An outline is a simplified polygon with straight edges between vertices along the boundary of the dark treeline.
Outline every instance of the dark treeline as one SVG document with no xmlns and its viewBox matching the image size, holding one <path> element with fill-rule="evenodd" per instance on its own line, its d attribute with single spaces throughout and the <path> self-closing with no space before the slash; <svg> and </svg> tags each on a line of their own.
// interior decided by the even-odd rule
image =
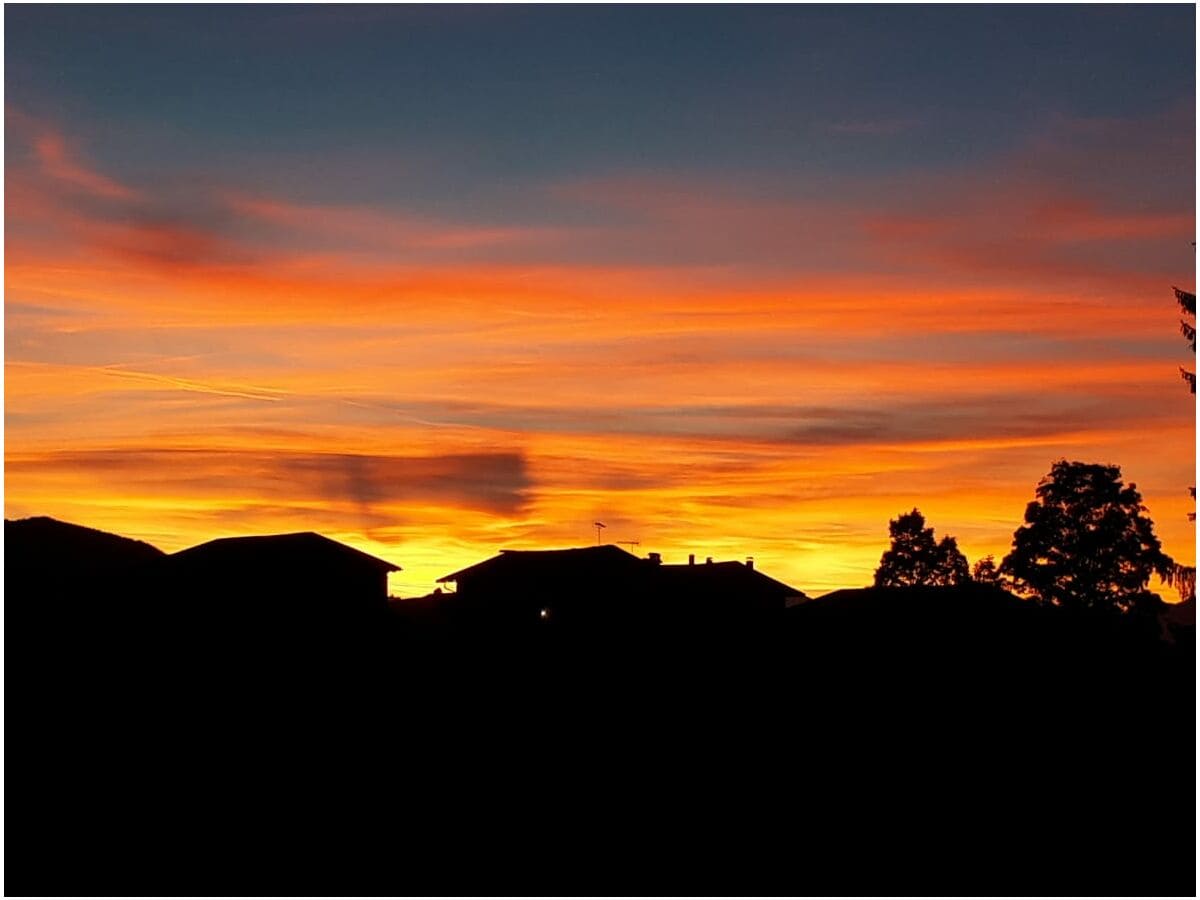
<svg viewBox="0 0 1200 900">
<path fill-rule="evenodd" d="M 1005 560 L 972 576 L 952 540 L 936 540 L 916 511 L 897 518 L 874 586 L 811 598 L 745 563 L 640 559 L 614 547 L 499 555 L 447 577 L 442 594 L 389 603 L 384 586 L 388 564 L 312 534 L 215 542 L 168 556 L 145 544 L 44 519 L 6 522 L 8 890 L 23 894 L 530 894 L 1195 894 L 1195 625 L 1145 591 L 1150 573 L 1168 569 L 1136 498 L 1113 471 L 1060 463 L 1043 482 Z M 1111 507 L 1081 531 L 1054 519 L 1055 546 L 1038 543 L 1055 510 L 1086 523 L 1080 508 L 1057 507 L 1065 484 L 1075 504 L 1091 490 Z M 1071 542 L 1088 549 L 1090 587 L 1055 549 Z M 1037 574 L 1023 559 L 1055 559 L 1054 572 Z M 1104 576 L 1105 559 L 1123 576 Z"/>
</svg>

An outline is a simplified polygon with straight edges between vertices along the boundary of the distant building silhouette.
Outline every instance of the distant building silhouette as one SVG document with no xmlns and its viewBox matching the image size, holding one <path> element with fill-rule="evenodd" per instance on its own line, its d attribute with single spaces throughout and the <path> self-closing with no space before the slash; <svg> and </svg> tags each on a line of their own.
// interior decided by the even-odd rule
<svg viewBox="0 0 1200 900">
<path fill-rule="evenodd" d="M 752 563 L 730 562 L 694 564 L 694 556 L 687 565 L 662 565 L 661 555 L 653 552 L 644 560 L 610 544 L 603 546 L 542 551 L 508 551 L 438 579 L 439 584 L 456 584 L 456 591 L 443 597 L 457 621 L 469 624 L 519 627 L 536 623 L 552 626 L 572 624 L 634 628 L 647 625 L 741 618 L 783 610 L 788 603 L 805 599 L 802 592 L 755 571 Z"/>
<path fill-rule="evenodd" d="M 163 552 L 149 544 L 98 530 L 42 516 L 17 520 L 5 520 L 5 586 L 11 599 L 28 595 L 43 598 L 74 599 L 106 593 L 124 586 L 131 574 L 146 564 L 164 558 Z"/>
<path fill-rule="evenodd" d="M 1173 643 L 1180 639 L 1191 641 L 1194 649 L 1194 640 L 1196 621 L 1196 599 L 1194 594 L 1182 603 L 1170 605 L 1163 604 L 1157 617 L 1160 623 L 1160 632 L 1164 640 Z"/>
<path fill-rule="evenodd" d="M 752 561 L 742 562 L 736 561 L 714 562 L 710 559 L 702 564 L 661 565 L 654 573 L 655 590 L 662 596 L 676 598 L 683 603 L 683 612 L 696 612 L 702 608 L 710 614 L 734 613 L 751 614 L 777 611 L 808 599 L 804 593 L 784 583 L 769 577 L 755 569 Z"/>
<path fill-rule="evenodd" d="M 443 601 L 456 621 L 479 626 L 520 626 L 539 622 L 559 626 L 575 621 L 601 622 L 620 617 L 625 610 L 617 611 L 615 599 L 644 594 L 649 563 L 613 545 L 542 551 L 503 550 L 498 555 L 438 579 L 439 584 L 454 584 L 457 590 L 444 596 Z"/>
<path fill-rule="evenodd" d="M 162 569 L 173 593 L 186 599 L 215 604 L 253 604 L 293 610 L 314 607 L 329 615 L 385 612 L 387 608 L 387 574 L 401 567 L 312 532 L 218 539 L 175 553 L 164 560 Z"/>
<path fill-rule="evenodd" d="M 115 612 L 141 591 L 145 572 L 165 558 L 162 551 L 144 542 L 45 517 L 4 521 L 5 551 L 4 564 L 5 614 L 10 633 L 28 640 L 33 635 L 56 642 L 71 640 L 95 642 L 114 627 Z"/>
</svg>

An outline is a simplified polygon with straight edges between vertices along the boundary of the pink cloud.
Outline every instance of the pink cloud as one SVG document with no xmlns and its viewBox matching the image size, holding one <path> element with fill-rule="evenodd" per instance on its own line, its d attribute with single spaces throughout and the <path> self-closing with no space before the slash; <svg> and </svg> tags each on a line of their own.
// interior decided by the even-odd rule
<svg viewBox="0 0 1200 900">
<path fill-rule="evenodd" d="M 434 250 L 479 248 L 551 240 L 560 232 L 555 230 L 509 226 L 474 226 L 361 207 L 300 204 L 276 198 L 229 194 L 223 200 L 230 210 L 248 219 L 290 231 L 304 233 L 342 243 L 350 241 L 366 247 L 385 247 Z"/>
<path fill-rule="evenodd" d="M 72 156 L 62 135 L 54 131 L 45 130 L 34 139 L 33 146 L 43 172 L 55 180 L 66 183 L 96 196 L 109 199 L 127 200 L 138 196 L 136 191 L 92 169 Z"/>
</svg>

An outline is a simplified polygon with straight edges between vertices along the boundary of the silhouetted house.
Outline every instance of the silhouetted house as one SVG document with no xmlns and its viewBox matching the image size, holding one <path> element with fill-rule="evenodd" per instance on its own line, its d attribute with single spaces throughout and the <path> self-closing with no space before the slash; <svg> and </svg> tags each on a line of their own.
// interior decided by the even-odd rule
<svg viewBox="0 0 1200 900">
<path fill-rule="evenodd" d="M 995 585 L 968 583 L 955 586 L 875 587 L 837 590 L 787 609 L 784 623 L 802 641 L 812 640 L 818 644 L 805 650 L 845 659 L 857 656 L 902 660 L 904 665 L 919 665 L 923 659 L 945 659 L 950 652 L 970 655 L 985 647 L 1008 654 L 1044 630 L 1039 627 L 1039 610 L 1035 604 L 1021 599 Z"/>
<path fill-rule="evenodd" d="M 754 570 L 753 565 L 734 562 L 663 566 L 657 553 L 643 560 L 613 545 L 546 551 L 502 551 L 499 555 L 439 579 L 439 583 L 454 583 L 457 589 L 443 600 L 458 621 L 491 626 L 535 623 L 586 623 L 588 627 L 610 626 L 632 629 L 658 624 L 676 624 L 715 617 L 725 621 L 783 609 L 789 600 L 803 599 L 804 594 Z"/>
<path fill-rule="evenodd" d="M 701 564 L 661 565 L 655 571 L 655 589 L 662 596 L 673 599 L 685 611 L 722 616 L 729 615 L 746 616 L 779 611 L 808 599 L 801 591 L 755 570 L 752 560 L 745 563 L 737 561 L 715 562 L 707 561 Z"/>
<path fill-rule="evenodd" d="M 959 632 L 973 628 L 983 623 L 990 625 L 1010 617 L 1023 615 L 1031 609 L 1031 604 L 995 585 L 970 583 L 948 586 L 871 587 L 837 590 L 808 601 L 790 610 L 792 617 L 818 619 L 829 622 L 844 621 L 856 628 L 878 625 L 886 634 L 897 624 L 937 623 L 941 627 Z"/>
<path fill-rule="evenodd" d="M 387 574 L 401 567 L 315 533 L 305 533 L 216 539 L 168 556 L 164 571 L 172 595 L 208 608 L 227 606 L 236 614 L 260 611 L 272 614 L 313 613 L 332 621 L 339 618 L 386 612 L 388 603 Z"/>
<path fill-rule="evenodd" d="M 163 552 L 147 543 L 42 516 L 17 520 L 5 520 L 5 588 L 10 604 L 25 598 L 70 600 L 119 595 L 127 586 L 134 573 L 147 564 L 164 557 Z"/>
<path fill-rule="evenodd" d="M 519 625 L 540 621 L 558 624 L 587 619 L 591 622 L 612 618 L 628 607 L 622 600 L 645 593 L 649 563 L 615 546 L 604 546 L 541 551 L 504 550 L 496 556 L 438 579 L 439 584 L 454 583 L 456 590 L 444 598 L 455 619 L 466 623 L 490 626 Z"/>
<path fill-rule="evenodd" d="M 1160 632 L 1164 640 L 1170 643 L 1174 643 L 1181 639 L 1190 642 L 1194 645 L 1194 640 L 1196 621 L 1196 600 L 1194 594 L 1183 602 L 1175 604 L 1163 604 L 1158 615 L 1160 626 Z"/>
<path fill-rule="evenodd" d="M 12 635 L 19 635 L 19 640 L 50 639 L 63 654 L 77 654 L 91 646 L 113 646 L 114 635 L 129 631 L 125 613 L 132 599 L 140 593 L 145 576 L 166 554 L 147 543 L 45 517 L 5 521 L 4 583 L 6 604 L 5 618 Z"/>
</svg>

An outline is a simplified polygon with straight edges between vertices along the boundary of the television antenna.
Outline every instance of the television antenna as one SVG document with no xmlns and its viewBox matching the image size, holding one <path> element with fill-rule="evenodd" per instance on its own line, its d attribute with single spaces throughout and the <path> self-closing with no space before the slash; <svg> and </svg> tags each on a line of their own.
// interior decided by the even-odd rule
<svg viewBox="0 0 1200 900">
<path fill-rule="evenodd" d="M 627 545 L 631 547 L 640 547 L 640 541 L 634 540 L 628 541 L 615 541 L 614 543 L 618 545 Z"/>
<path fill-rule="evenodd" d="M 601 545 L 601 530 L 607 527 L 604 523 L 597 521 L 593 523 L 593 524 L 596 529 L 597 539 L 597 546 Z"/>
</svg>

